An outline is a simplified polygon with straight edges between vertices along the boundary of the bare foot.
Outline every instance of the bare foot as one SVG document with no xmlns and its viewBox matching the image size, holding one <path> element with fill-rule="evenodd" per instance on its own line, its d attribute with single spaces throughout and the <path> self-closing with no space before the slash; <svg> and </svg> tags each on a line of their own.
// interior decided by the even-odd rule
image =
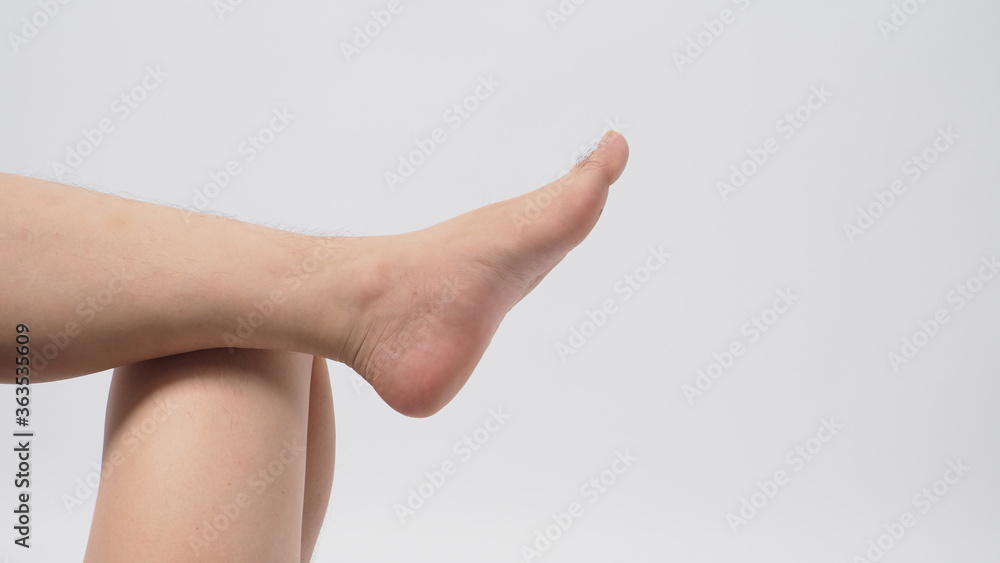
<svg viewBox="0 0 1000 563">
<path fill-rule="evenodd" d="M 368 281 L 373 299 L 352 330 L 340 358 L 362 375 L 391 407 L 407 416 L 426 417 L 438 411 L 456 395 L 477 365 L 506 313 L 541 281 L 547 273 L 590 233 L 604 208 L 610 185 L 620 177 L 628 158 L 628 146 L 622 135 L 609 131 L 595 151 L 561 179 L 526 195 L 478 209 L 421 231 L 400 235 L 358 239 L 367 255 L 379 258 Z"/>
</svg>

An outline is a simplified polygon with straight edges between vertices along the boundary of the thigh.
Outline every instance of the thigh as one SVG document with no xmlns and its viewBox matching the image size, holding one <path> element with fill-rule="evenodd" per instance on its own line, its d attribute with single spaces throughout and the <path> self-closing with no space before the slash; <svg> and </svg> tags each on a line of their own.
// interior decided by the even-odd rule
<svg viewBox="0 0 1000 563">
<path fill-rule="evenodd" d="M 310 383 L 313 356 L 284 352 L 221 349 L 193 352 L 124 366 L 114 371 L 108 405 L 104 450 L 104 466 L 86 558 L 87 562 L 262 561 L 298 561 L 301 543 Z"/>
</svg>

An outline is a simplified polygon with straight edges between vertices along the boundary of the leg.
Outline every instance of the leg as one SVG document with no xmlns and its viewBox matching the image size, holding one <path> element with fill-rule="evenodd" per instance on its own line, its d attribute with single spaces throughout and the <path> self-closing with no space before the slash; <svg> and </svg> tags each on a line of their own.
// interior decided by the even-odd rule
<svg viewBox="0 0 1000 563">
<path fill-rule="evenodd" d="M 117 369 L 113 377 L 107 416 L 104 456 L 106 472 L 102 476 L 86 558 L 86 562 L 261 561 L 299 561 L 302 545 L 310 376 L 312 357 L 295 353 L 243 350 L 231 355 L 227 350 L 207 350 L 142 362 Z"/>
<path fill-rule="evenodd" d="M 295 351 L 345 362 L 365 377 L 388 404 L 405 415 L 426 416 L 442 408 L 464 385 L 506 313 L 591 231 L 603 209 L 610 185 L 622 174 L 629 151 L 623 137 L 609 133 L 598 149 L 560 180 L 525 195 L 478 209 L 424 230 L 402 235 L 335 239 L 294 234 L 207 215 L 191 214 L 189 223 L 181 211 L 27 178 L 0 175 L 0 262 L 20 266 L 0 279 L 0 317 L 14 320 L 0 330 L 0 342 L 14 342 L 14 322 L 31 326 L 35 382 L 64 378 L 167 355 L 220 346 Z M 15 347 L 0 344 L 0 363 L 13 363 Z"/>
<path fill-rule="evenodd" d="M 335 448 L 335 428 L 333 400 L 329 374 L 325 358 L 315 357 L 313 361 L 312 376 L 309 393 L 309 402 L 305 484 L 305 494 L 302 521 L 301 559 L 303 563 L 310 561 L 325 519 L 330 498 L 334 472 Z"/>
<path fill-rule="evenodd" d="M 301 334 L 325 334 L 326 353 L 335 359 L 365 296 L 358 288 L 365 274 L 359 270 L 364 257 L 356 248 L 355 239 L 306 236 L 227 219 L 112 196 L 32 178 L 0 175 L 0 262 L 17 266 L 0 278 L 0 318 L 9 319 L 0 330 L 4 342 L 14 342 L 14 323 L 24 323 L 30 327 L 32 382 L 44 382 L 91 373 L 144 360 L 198 350 L 224 347 L 293 350 L 303 347 Z M 0 346 L 0 362 L 12 361 L 10 346 Z M 326 296 L 314 292 L 328 286 Z M 313 305 L 324 302 L 323 311 Z"/>
</svg>

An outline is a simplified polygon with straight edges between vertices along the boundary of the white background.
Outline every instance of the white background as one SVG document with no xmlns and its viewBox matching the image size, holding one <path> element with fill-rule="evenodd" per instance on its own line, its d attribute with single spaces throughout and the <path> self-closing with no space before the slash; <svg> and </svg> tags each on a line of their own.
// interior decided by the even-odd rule
<svg viewBox="0 0 1000 563">
<path fill-rule="evenodd" d="M 309 231 L 378 234 L 410 231 L 543 185 L 568 168 L 580 150 L 615 122 L 630 142 L 631 160 L 594 232 L 505 321 L 469 384 L 447 409 L 427 420 L 407 419 L 388 408 L 344 366 L 331 364 L 338 421 L 337 480 L 315 561 L 522 561 L 855 562 L 907 510 L 917 522 L 899 539 L 882 538 L 886 561 L 995 562 L 1000 555 L 996 513 L 1000 498 L 997 396 L 1000 281 L 988 280 L 960 311 L 952 292 L 1000 250 L 1000 199 L 996 174 L 1000 112 L 1000 5 L 984 0 L 927 1 L 896 31 L 879 31 L 894 13 L 892 1 L 588 1 L 555 26 L 546 15 L 559 1 L 411 2 L 350 62 L 342 49 L 386 2 L 272 2 L 249 0 L 221 18 L 209 0 L 170 3 L 70 2 L 32 38 L 14 48 L 10 37 L 41 9 L 35 1 L 7 1 L 0 20 L 0 171 L 56 178 L 53 166 L 105 117 L 115 130 L 62 181 L 166 204 L 191 207 L 195 195 L 277 108 L 287 107 L 296 118 L 207 208 L 245 220 Z M 99 462 L 109 373 L 34 388 L 34 522 L 31 553 L 14 547 L 10 511 L 2 519 L 0 555 L 15 563 L 79 560 L 86 546 L 94 497 L 69 512 L 64 503 Z M 438 126 L 449 136 L 406 182 L 391 191 L 383 175 Z M 458 462 L 458 472 L 402 525 L 393 509 L 448 459 Z M 770 136 L 781 146 L 738 192 L 723 200 L 717 186 Z M 572 501 L 583 504 L 583 515 L 537 559 L 522 552 Z M 735 340 L 747 350 L 691 405 L 683 391 Z M 442 115 L 489 75 L 501 85 L 457 131 Z M 500 407 L 511 417 L 467 463 L 452 448 Z M 906 190 L 861 236 L 848 237 L 844 228 L 898 179 Z M 791 478 L 736 532 L 728 517 L 781 469 Z M 578 350 L 562 359 L 557 349 L 608 298 L 619 308 Z M 889 358 L 941 308 L 950 318 L 907 363 L 892 368 Z M 169 74 L 123 121 L 111 104 L 143 80 L 148 65 Z M 614 288 L 661 246 L 673 257 L 628 299 Z M 799 297 L 755 343 L 741 328 L 771 305 L 780 289 Z M 609 468 L 619 450 L 638 459 L 591 505 L 580 487 Z M 807 102 L 814 86 L 833 95 L 788 139 L 778 121 Z M 918 180 L 903 167 L 951 127 L 957 138 Z M 958 460 L 972 468 L 925 512 L 918 496 Z M 816 436 L 825 418 L 843 427 L 806 464 L 791 464 L 786 454 Z M 716 37 L 702 33 L 702 53 L 680 68 L 675 60 L 724 8 L 736 19 Z M 14 488 L 6 476 L 2 506 L 12 506 Z M 13 474 L 12 456 L 4 454 L 0 475 Z M 13 392 L 9 386 L 3 412 L 12 415 Z"/>
</svg>

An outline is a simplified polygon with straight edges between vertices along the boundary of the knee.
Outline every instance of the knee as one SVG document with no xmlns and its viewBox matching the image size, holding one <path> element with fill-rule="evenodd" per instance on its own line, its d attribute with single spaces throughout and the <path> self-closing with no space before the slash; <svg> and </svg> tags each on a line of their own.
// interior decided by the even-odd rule
<svg viewBox="0 0 1000 563">
<path fill-rule="evenodd" d="M 280 391 L 293 393 L 303 388 L 308 389 L 312 364 L 312 356 L 292 352 L 245 349 L 234 349 L 219 348 L 202 350 L 150 360 L 127 366 L 119 369 L 130 387 L 143 389 L 147 392 L 173 387 L 188 388 L 191 392 L 201 394 L 214 390 L 224 390 L 239 395 L 253 387 L 265 387 L 268 392 Z"/>
</svg>

